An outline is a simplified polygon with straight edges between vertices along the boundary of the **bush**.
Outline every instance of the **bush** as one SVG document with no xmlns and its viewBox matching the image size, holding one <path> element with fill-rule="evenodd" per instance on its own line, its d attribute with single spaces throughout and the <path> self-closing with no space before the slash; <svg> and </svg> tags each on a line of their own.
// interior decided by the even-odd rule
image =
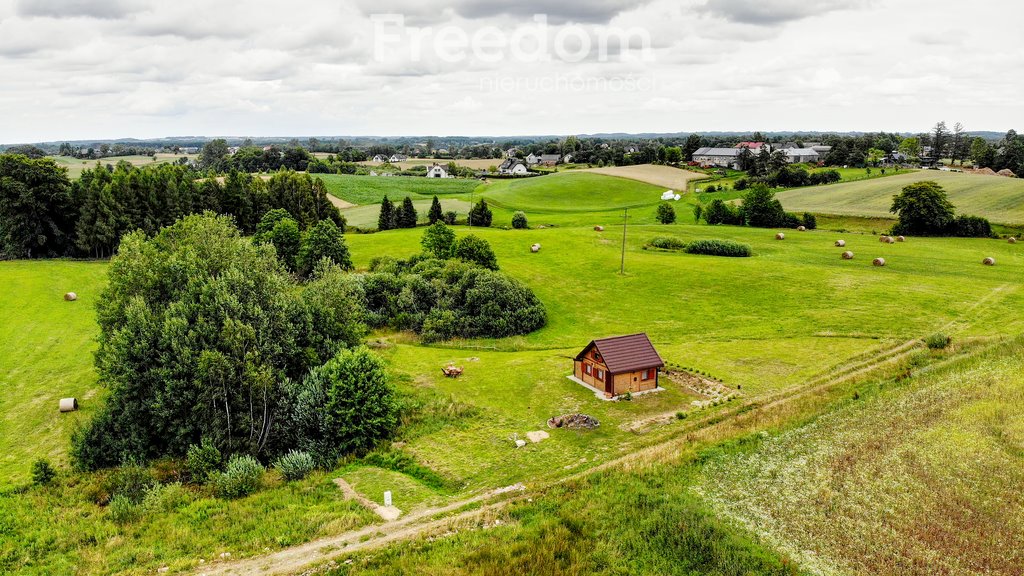
<svg viewBox="0 0 1024 576">
<path fill-rule="evenodd" d="M 143 502 L 146 492 L 157 483 L 148 468 L 136 463 L 128 463 L 117 469 L 107 480 L 107 492 L 114 498 L 123 497 L 133 504 L 139 504 Z"/>
<path fill-rule="evenodd" d="M 817 226 L 816 218 L 814 214 L 807 212 L 805 212 L 802 219 L 804 227 L 808 230 L 816 230 Z"/>
<path fill-rule="evenodd" d="M 676 414 L 676 418 L 679 420 L 685 420 L 688 416 L 687 412 L 682 411 L 678 411 Z"/>
<path fill-rule="evenodd" d="M 155 484 L 148 489 L 145 494 L 142 503 L 142 508 L 147 511 L 161 513 L 171 512 L 189 503 L 191 499 L 187 490 L 178 482 L 167 484 Z"/>
<path fill-rule="evenodd" d="M 925 343 L 928 348 L 934 350 L 939 350 L 944 349 L 951 344 L 951 338 L 943 333 L 936 333 L 926 338 Z"/>
<path fill-rule="evenodd" d="M 990 222 L 983 217 L 960 215 L 953 222 L 950 235 L 958 237 L 969 238 L 992 238 L 993 234 Z"/>
<path fill-rule="evenodd" d="M 719 240 L 696 240 L 686 245 L 685 252 L 689 254 L 718 256 L 727 257 L 750 257 L 752 254 L 752 248 L 748 245 L 729 240 Z"/>
<path fill-rule="evenodd" d="M 457 213 L 454 211 L 448 211 L 443 214 L 443 222 L 448 225 L 452 225 L 456 224 L 457 218 Z"/>
<path fill-rule="evenodd" d="M 56 472 L 48 460 L 44 459 L 37 459 L 32 466 L 32 481 L 34 485 L 43 486 L 47 486 L 52 483 L 56 476 Z"/>
<path fill-rule="evenodd" d="M 237 456 L 231 458 L 224 472 L 218 473 L 212 477 L 214 492 L 218 497 L 228 499 L 243 497 L 254 493 L 260 486 L 264 468 L 256 459 L 249 455 Z"/>
<path fill-rule="evenodd" d="M 528 221 L 525 213 L 521 211 L 517 211 L 513 216 L 512 221 L 512 227 L 515 229 L 524 229 L 528 228 Z"/>
<path fill-rule="evenodd" d="M 204 438 L 199 445 L 190 445 L 187 451 L 186 460 L 186 469 L 192 481 L 199 484 L 205 483 L 213 473 L 218 472 L 221 468 L 223 460 L 220 452 L 209 438 Z"/>
<path fill-rule="evenodd" d="M 281 475 L 287 481 L 291 481 L 300 480 L 304 478 L 315 469 L 315 463 L 313 457 L 307 452 L 293 450 L 282 456 L 275 462 L 275 467 Z"/>
<path fill-rule="evenodd" d="M 667 203 L 660 203 L 657 209 L 656 218 L 662 224 L 673 224 L 676 220 L 676 213 L 674 207 Z"/>
<path fill-rule="evenodd" d="M 734 208 L 720 199 L 715 199 L 709 204 L 704 213 L 705 220 L 711 225 L 723 224 L 732 225 L 742 225 L 744 220 L 742 210 L 738 210 Z"/>
<path fill-rule="evenodd" d="M 648 247 L 657 249 L 675 251 L 682 250 L 686 247 L 686 243 L 677 238 L 671 237 L 655 237 L 649 241 L 646 245 Z"/>
<path fill-rule="evenodd" d="M 142 507 L 137 503 L 133 502 L 125 496 L 118 496 L 114 497 L 110 502 L 108 509 L 109 516 L 112 522 L 119 525 L 127 524 L 135 521 L 142 517 Z"/>
<path fill-rule="evenodd" d="M 467 235 L 456 242 L 453 253 L 455 257 L 461 260 L 472 263 L 491 270 L 498 270 L 498 265 L 496 257 L 488 242 L 474 235 Z"/>
<path fill-rule="evenodd" d="M 487 205 L 486 200 L 482 199 L 470 209 L 468 222 L 471 226 L 482 227 L 490 227 L 492 222 L 493 214 Z"/>
<path fill-rule="evenodd" d="M 735 182 L 734 187 L 735 191 L 744 191 L 748 189 L 750 185 L 749 179 L 745 178 L 741 178 Z"/>
<path fill-rule="evenodd" d="M 451 257 L 453 252 L 456 238 L 455 234 L 447 225 L 442 222 L 436 222 L 427 228 L 422 237 L 421 244 L 425 253 L 439 259 L 446 259 Z"/>
</svg>

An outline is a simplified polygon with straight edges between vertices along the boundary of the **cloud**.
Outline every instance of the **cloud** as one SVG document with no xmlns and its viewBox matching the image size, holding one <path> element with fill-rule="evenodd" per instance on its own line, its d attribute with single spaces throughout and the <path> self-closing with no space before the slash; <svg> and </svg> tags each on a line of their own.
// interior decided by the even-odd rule
<svg viewBox="0 0 1024 576">
<path fill-rule="evenodd" d="M 605 23 L 618 14 L 638 6 L 637 0 L 563 0 L 557 3 L 546 0 L 456 0 L 445 3 L 445 9 L 437 9 L 434 5 L 418 0 L 355 0 L 364 14 L 396 13 L 405 15 L 413 23 L 429 24 L 452 20 L 456 16 L 471 19 L 493 19 L 497 17 L 530 18 L 538 13 L 546 15 L 554 22 Z"/>
<path fill-rule="evenodd" d="M 141 3 L 131 0 L 105 0 L 101 1 L 89 0 L 17 0 L 16 13 L 21 16 L 32 17 L 47 17 L 60 19 L 67 18 L 89 18 L 110 20 L 119 19 L 142 8 Z"/>
<path fill-rule="evenodd" d="M 847 10 L 867 6 L 868 0 L 819 0 L 812 2 L 801 0 L 708 0 L 707 4 L 697 10 L 717 17 L 738 23 L 762 26 L 773 26 L 841 10 Z"/>
</svg>

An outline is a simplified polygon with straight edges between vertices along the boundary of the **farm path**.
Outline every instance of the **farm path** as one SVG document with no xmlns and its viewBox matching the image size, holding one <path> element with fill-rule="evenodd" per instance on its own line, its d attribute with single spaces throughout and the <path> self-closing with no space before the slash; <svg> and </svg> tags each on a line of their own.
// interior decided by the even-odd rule
<svg viewBox="0 0 1024 576">
<path fill-rule="evenodd" d="M 382 524 L 375 524 L 334 536 L 323 538 L 268 554 L 240 560 L 201 566 L 191 573 L 197 576 L 248 576 L 294 574 L 314 564 L 328 561 L 335 557 L 355 551 L 374 547 L 436 531 L 451 524 L 481 515 L 485 512 L 499 509 L 510 502 L 522 497 L 525 488 L 521 483 L 493 490 L 435 508 L 430 508 L 411 513 L 403 518 Z M 518 495 L 448 516 L 436 517 L 500 496 L 519 492 Z"/>
</svg>

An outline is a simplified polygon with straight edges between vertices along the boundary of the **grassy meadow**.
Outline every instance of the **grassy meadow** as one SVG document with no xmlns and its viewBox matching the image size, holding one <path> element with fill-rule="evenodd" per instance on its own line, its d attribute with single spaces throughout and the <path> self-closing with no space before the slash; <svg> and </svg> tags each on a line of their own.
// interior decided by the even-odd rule
<svg viewBox="0 0 1024 576">
<path fill-rule="evenodd" d="M 919 181 L 932 180 L 943 186 L 959 213 L 982 216 L 996 223 L 1010 225 L 1024 225 L 1024 180 L 1014 178 L 936 171 L 919 171 L 912 173 L 862 181 L 796 189 L 779 193 L 777 197 L 788 211 L 874 217 L 893 217 L 889 210 L 892 204 L 892 197 L 900 192 L 903 187 Z"/>
<path fill-rule="evenodd" d="M 374 522 L 377 518 L 343 499 L 330 480 L 340 476 L 373 501 L 381 502 L 384 489 L 393 491 L 396 505 L 407 513 L 521 481 L 541 492 L 535 501 L 516 504 L 500 517 L 504 525 L 444 539 L 409 543 L 357 558 L 338 574 L 403 572 L 490 573 L 792 574 L 793 558 L 817 570 L 807 556 L 806 532 L 841 511 L 837 525 L 884 543 L 870 495 L 891 498 L 872 474 L 909 452 L 931 467 L 927 476 L 896 468 L 888 478 L 930 506 L 951 493 L 924 494 L 925 487 L 948 480 L 957 466 L 950 447 L 976 446 L 973 478 L 993 495 L 1018 477 L 981 478 L 981 474 L 1009 461 L 993 446 L 1019 451 L 1020 422 L 1000 400 L 1014 394 L 1016 364 L 999 356 L 884 390 L 862 385 L 863 402 L 811 393 L 812 408 L 770 421 L 737 416 L 772 405 L 774 399 L 939 331 L 968 347 L 1024 333 L 1024 247 L 995 240 L 913 238 L 889 246 L 868 233 L 788 230 L 785 241 L 776 241 L 774 230 L 694 225 L 681 202 L 678 225 L 656 225 L 654 215 L 663 187 L 601 174 L 567 171 L 537 178 L 490 181 L 340 176 L 325 177 L 332 194 L 360 206 L 344 210 L 351 224 L 374 226 L 380 198 L 412 196 L 424 216 L 432 194 L 440 194 L 446 209 L 467 210 L 469 198 L 486 198 L 495 211 L 492 229 L 455 227 L 457 235 L 476 234 L 491 243 L 503 270 L 532 288 L 548 310 L 548 326 L 524 337 L 422 344 L 410 333 L 378 332 L 369 337 L 387 361 L 405 407 L 400 434 L 377 460 L 352 461 L 299 483 L 283 484 L 271 472 L 266 489 L 251 497 L 225 503 L 193 488 L 128 524 L 117 524 L 95 498 L 104 476 L 70 473 L 66 453 L 73 423 L 91 415 L 102 400 L 91 365 L 96 335 L 93 304 L 105 281 L 106 264 L 89 262 L 0 262 L 0 458 L 0 574 L 144 574 L 168 565 L 173 573 L 191 569 L 225 551 L 242 558 Z M 695 393 L 665 378 L 662 392 L 609 403 L 569 379 L 573 356 L 593 338 L 646 331 L 666 361 L 711 375 L 742 395 L 736 401 L 697 411 Z M 407 257 L 418 252 L 423 228 L 345 236 L 356 266 L 363 270 L 375 256 Z M 751 245 L 754 257 L 732 259 L 645 250 L 646 243 L 659 235 L 683 240 L 728 239 Z M 670 441 L 671 459 L 644 470 L 609 470 L 549 488 L 549 483 Z M 693 434 L 719 420 L 734 422 L 719 439 L 767 429 L 771 438 L 696 455 Z M 858 573 L 856 561 L 874 562 L 863 549 L 840 538 L 820 550 L 822 573 Z M 835 444 L 860 445 L 825 501 L 795 477 L 820 490 Z M 27 488 L 29 465 L 39 456 L 51 458 L 64 475 L 54 489 Z M 577 411 L 595 416 L 602 424 L 588 433 L 545 427 L 547 418 Z M 901 432 L 881 452 L 863 453 L 871 433 L 891 427 Z M 812 497 L 805 514 L 770 500 L 775 490 L 789 498 Z M 58 397 L 82 398 L 82 412 L 60 416 L 55 408 Z M 528 213 L 531 230 L 504 230 L 516 209 Z M 516 450 L 513 439 L 540 429 L 551 437 Z M 444 379 L 440 369 L 451 361 L 466 368 L 460 379 Z M 629 208 L 624 275 L 619 274 L 625 208 Z M 1004 520 L 1008 510 L 987 509 L 986 523 Z M 82 299 L 66 304 L 60 296 L 71 289 Z M 943 391 L 911 402 L 918 389 Z M 805 451 L 816 467 L 794 465 Z M 914 536 L 911 514 L 901 538 Z M 413 460 L 419 468 L 402 467 L 397 456 Z M 879 255 L 889 262 L 884 269 L 870 265 Z M 962 548 L 936 548 L 936 558 Z M 841 260 L 841 250 L 854 251 L 855 260 Z M 980 264 L 988 255 L 998 260 L 993 268 Z M 538 564 L 520 559 L 535 550 Z"/>
<path fill-rule="evenodd" d="M 98 162 L 104 166 L 108 164 L 115 165 L 119 162 L 124 161 L 136 166 L 143 166 L 177 162 L 180 158 L 185 157 L 194 160 L 198 155 L 178 155 L 171 153 L 156 153 L 156 161 L 150 156 L 137 155 L 129 156 L 109 157 L 98 160 L 86 160 L 64 156 L 55 156 L 51 157 L 58 165 L 67 168 L 70 180 L 78 179 L 85 170 L 94 168 Z"/>
</svg>

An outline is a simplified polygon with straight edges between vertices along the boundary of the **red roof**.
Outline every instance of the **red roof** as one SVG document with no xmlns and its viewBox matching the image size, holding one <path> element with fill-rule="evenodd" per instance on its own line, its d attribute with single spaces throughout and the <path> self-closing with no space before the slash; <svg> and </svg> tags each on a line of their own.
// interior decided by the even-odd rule
<svg viewBox="0 0 1024 576">
<path fill-rule="evenodd" d="M 741 142 L 734 147 L 736 148 L 740 148 L 759 149 L 767 143 L 761 142 Z"/>
<path fill-rule="evenodd" d="M 664 363 L 645 333 L 594 340 L 577 355 L 576 360 L 582 360 L 585 355 L 592 347 L 596 347 L 610 374 L 615 374 L 664 367 Z"/>
</svg>

